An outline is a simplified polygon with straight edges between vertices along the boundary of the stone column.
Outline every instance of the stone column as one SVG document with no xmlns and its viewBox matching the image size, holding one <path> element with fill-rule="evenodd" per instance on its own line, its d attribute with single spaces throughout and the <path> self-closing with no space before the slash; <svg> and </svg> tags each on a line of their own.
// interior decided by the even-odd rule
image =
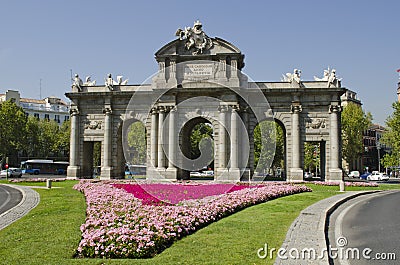
<svg viewBox="0 0 400 265">
<path fill-rule="evenodd" d="M 292 118 L 292 132 L 291 130 L 292 138 L 292 166 L 290 170 L 290 175 L 288 181 L 294 182 L 303 180 L 303 171 L 301 168 L 301 145 L 300 141 L 301 137 L 300 120 L 300 114 L 302 110 L 302 106 L 298 102 L 294 102 L 291 106 Z"/>
<path fill-rule="evenodd" d="M 249 139 L 248 129 L 249 119 L 248 109 L 247 108 L 243 110 L 242 117 L 244 126 L 243 127 L 241 131 L 241 145 L 240 143 L 241 154 L 239 164 L 240 169 L 243 171 L 243 178 L 247 179 L 250 177 L 248 165 L 249 163 L 249 156 L 250 152 Z"/>
<path fill-rule="evenodd" d="M 238 168 L 238 123 L 237 119 L 238 115 L 236 107 L 232 107 L 231 112 L 231 126 L 230 130 L 231 134 L 230 136 L 231 144 L 230 148 L 231 152 L 231 161 L 230 168 Z"/>
<path fill-rule="evenodd" d="M 165 168 L 165 159 L 163 147 L 163 126 L 165 111 L 164 107 L 160 107 L 159 109 L 158 130 L 158 169 L 164 170 Z"/>
<path fill-rule="evenodd" d="M 219 168 L 223 168 L 222 169 L 226 168 L 226 130 L 224 126 L 226 126 L 226 111 L 227 111 L 226 107 L 222 106 L 221 106 L 219 112 L 220 110 L 219 117 L 220 121 L 219 128 L 219 147 L 218 151 L 219 161 Z"/>
<path fill-rule="evenodd" d="M 342 180 L 342 171 L 340 167 L 340 117 L 341 107 L 338 102 L 334 102 L 329 106 L 330 120 L 330 132 L 329 130 L 330 138 L 330 148 L 329 152 L 330 162 L 329 174 L 326 180 L 329 181 L 338 181 Z"/>
<path fill-rule="evenodd" d="M 176 157 L 176 130 L 175 125 L 176 127 L 175 121 L 176 107 L 172 108 L 169 113 L 169 121 L 168 142 L 169 147 L 168 152 L 168 165 L 167 172 L 168 170 L 167 178 L 172 179 L 177 179 L 177 169 L 174 164 Z"/>
<path fill-rule="evenodd" d="M 230 161 L 229 178 L 230 181 L 239 181 L 240 179 L 240 171 L 238 167 L 239 148 L 238 144 L 239 142 L 238 123 L 238 119 L 239 117 L 237 112 L 238 108 L 237 106 L 232 106 L 231 111 L 231 116 L 230 123 L 231 121 L 230 134 L 230 143 L 231 141 L 230 149 L 231 157 Z"/>
<path fill-rule="evenodd" d="M 110 106 L 106 106 L 103 110 L 104 116 L 105 114 L 104 125 L 104 129 L 103 150 L 103 163 L 101 171 L 101 179 L 110 179 L 111 177 L 111 164 L 112 142 L 112 110 Z"/>
<path fill-rule="evenodd" d="M 151 112 L 151 119 L 150 138 L 150 162 L 151 166 L 155 168 L 157 165 L 157 120 L 157 112 L 155 108 L 153 108 Z"/>
<path fill-rule="evenodd" d="M 69 165 L 67 169 L 67 176 L 70 177 L 80 177 L 79 170 L 80 172 L 79 159 L 79 111 L 77 107 L 71 107 L 70 113 L 71 119 L 71 124 L 70 145 L 70 161 Z"/>
<path fill-rule="evenodd" d="M 216 164 L 214 172 L 215 176 L 215 180 L 221 181 L 225 181 L 228 180 L 228 174 L 226 160 L 226 149 L 227 151 L 226 144 L 226 120 L 227 106 L 220 106 L 219 109 L 219 119 L 218 138 L 217 155 L 218 159 L 218 163 Z"/>
</svg>

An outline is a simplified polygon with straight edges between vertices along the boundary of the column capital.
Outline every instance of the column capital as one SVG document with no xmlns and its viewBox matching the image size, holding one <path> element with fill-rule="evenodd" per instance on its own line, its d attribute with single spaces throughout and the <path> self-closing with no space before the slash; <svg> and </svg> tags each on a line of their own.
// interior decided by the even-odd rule
<svg viewBox="0 0 400 265">
<path fill-rule="evenodd" d="M 228 110 L 228 106 L 224 105 L 220 105 L 218 108 L 219 112 L 227 112 Z"/>
<path fill-rule="evenodd" d="M 291 112 L 294 113 L 298 113 L 302 112 L 302 105 L 298 103 L 293 103 L 290 107 Z"/>
<path fill-rule="evenodd" d="M 342 111 L 342 107 L 341 105 L 331 104 L 329 107 L 329 113 L 338 113 Z"/>
<path fill-rule="evenodd" d="M 166 111 L 172 112 L 176 112 L 177 110 L 177 106 L 167 106 L 165 107 Z"/>
<path fill-rule="evenodd" d="M 239 111 L 241 109 L 239 105 L 229 105 L 229 109 L 230 108 L 232 112 Z"/>
<path fill-rule="evenodd" d="M 112 114 L 112 110 L 110 106 L 106 106 L 108 107 L 104 107 L 103 110 L 103 114 L 106 115 L 111 115 Z"/>
<path fill-rule="evenodd" d="M 157 108 L 159 113 L 167 112 L 166 111 L 166 107 L 164 106 L 158 106 L 158 108 Z"/>
<path fill-rule="evenodd" d="M 78 107 L 71 107 L 69 112 L 70 114 L 70 116 L 75 116 L 79 115 L 79 111 Z"/>
</svg>

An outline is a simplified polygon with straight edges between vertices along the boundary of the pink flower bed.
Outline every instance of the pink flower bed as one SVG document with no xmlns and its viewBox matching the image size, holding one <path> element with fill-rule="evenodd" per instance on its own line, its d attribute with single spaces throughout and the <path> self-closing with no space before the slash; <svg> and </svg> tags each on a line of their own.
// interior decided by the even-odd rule
<svg viewBox="0 0 400 265">
<path fill-rule="evenodd" d="M 144 203 L 132 194 L 121 188 L 114 187 L 112 183 L 82 181 L 73 187 L 85 194 L 87 205 L 87 215 L 86 222 L 81 226 L 82 238 L 76 251 L 77 257 L 128 258 L 147 258 L 159 253 L 183 236 L 190 234 L 202 227 L 249 206 L 283 196 L 312 190 L 303 185 L 278 184 L 264 185 L 251 188 L 244 186 L 223 194 L 214 194 L 210 196 L 205 192 L 206 197 L 200 198 L 195 198 L 187 191 L 188 197 L 180 196 L 167 196 L 172 204 L 172 198 L 181 200 L 178 205 L 152 205 L 148 202 Z M 153 184 L 155 190 L 161 190 L 163 184 Z M 187 189 L 186 185 L 177 185 L 177 187 Z M 167 187 L 172 190 L 180 189 Z"/>
<path fill-rule="evenodd" d="M 22 178 L 18 179 L 9 179 L 9 182 L 15 183 L 26 182 L 46 182 L 47 180 L 47 178 Z M 48 178 L 50 179 L 54 182 L 60 182 L 65 181 L 68 179 L 66 178 Z"/>
<path fill-rule="evenodd" d="M 114 184 L 113 187 L 121 188 L 132 194 L 137 198 L 142 200 L 142 204 L 149 205 L 157 205 L 168 204 L 173 205 L 185 200 L 196 199 L 227 193 L 243 189 L 249 187 L 246 185 L 212 184 Z M 251 188 L 255 188 L 258 186 L 251 186 Z"/>
<path fill-rule="evenodd" d="M 380 185 L 376 183 L 364 182 L 345 182 L 345 186 L 358 187 L 377 187 Z M 313 181 L 315 182 L 310 182 L 317 185 L 332 186 L 339 186 L 340 182 L 329 182 L 317 181 Z"/>
</svg>

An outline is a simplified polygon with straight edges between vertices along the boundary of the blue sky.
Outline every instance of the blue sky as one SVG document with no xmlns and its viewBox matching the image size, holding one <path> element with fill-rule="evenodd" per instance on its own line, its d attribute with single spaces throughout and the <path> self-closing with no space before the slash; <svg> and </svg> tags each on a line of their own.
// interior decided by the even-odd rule
<svg viewBox="0 0 400 265">
<path fill-rule="evenodd" d="M 82 77 L 89 75 L 102 84 L 106 74 L 121 75 L 129 79 L 129 84 L 141 83 L 158 70 L 153 55 L 162 46 L 175 38 L 174 34 L 177 28 L 193 25 L 194 20 L 200 20 L 206 33 L 211 37 L 220 37 L 236 45 L 246 55 L 244 72 L 254 81 L 279 81 L 283 73 L 290 72 L 295 68 L 302 69 L 302 80 L 312 80 L 314 75 L 322 76 L 323 70 L 329 66 L 336 69 L 339 77 L 343 78 L 342 85 L 357 92 L 365 110 L 371 112 L 375 122 L 382 124 L 392 111 L 391 104 L 395 101 L 398 78 L 396 71 L 400 67 L 399 24 L 400 1 L 393 0 L 381 1 L 219 1 L 101 1 L 77 0 L 61 1 L 40 1 L 0 0 L 1 11 L 0 22 L 0 94 L 9 89 L 19 90 L 22 97 L 39 98 L 41 81 L 41 98 L 53 95 L 66 99 L 63 94 L 70 90 L 70 69 Z"/>
</svg>

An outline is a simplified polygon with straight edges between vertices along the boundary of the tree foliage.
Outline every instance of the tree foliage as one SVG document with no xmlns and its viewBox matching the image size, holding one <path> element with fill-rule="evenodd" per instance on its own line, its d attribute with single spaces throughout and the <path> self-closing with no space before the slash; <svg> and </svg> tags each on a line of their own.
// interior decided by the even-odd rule
<svg viewBox="0 0 400 265">
<path fill-rule="evenodd" d="M 362 155 L 363 151 L 363 132 L 368 129 L 371 124 L 372 116 L 369 112 L 365 113 L 360 106 L 354 103 L 350 103 L 345 106 L 341 115 L 342 131 L 342 154 L 345 161 L 350 165 L 352 165 L 352 162 L 357 159 Z"/>
<path fill-rule="evenodd" d="M 70 121 L 64 122 L 61 127 L 55 121 L 43 120 L 39 120 L 31 116 L 28 117 L 21 107 L 17 106 L 14 102 L 10 101 L 0 103 L 0 160 L 8 156 L 12 165 L 17 166 L 20 161 L 17 160 L 19 156 L 31 158 L 65 157 L 69 156 L 70 128 Z"/>
<path fill-rule="evenodd" d="M 203 123 L 197 123 L 193 128 L 190 136 L 191 150 L 191 158 L 194 159 L 200 157 L 201 153 L 200 149 L 207 150 L 207 145 L 206 147 L 207 141 L 202 141 L 202 140 L 207 138 L 209 139 L 213 139 L 213 128 L 209 125 L 211 124 Z M 210 156 L 211 162 L 213 159 L 213 155 L 211 158 Z"/>
<path fill-rule="evenodd" d="M 140 122 L 135 122 L 129 127 L 128 132 L 128 145 L 131 150 L 132 157 L 131 158 L 129 162 L 133 164 L 145 164 L 146 162 L 146 145 L 145 126 Z"/>
<path fill-rule="evenodd" d="M 263 170 L 269 170 L 270 161 L 272 161 L 272 168 L 275 169 L 279 167 L 283 167 L 284 159 L 284 135 L 282 127 L 273 121 L 262 121 L 255 127 L 254 132 L 254 158 L 255 168 Z"/>
<path fill-rule="evenodd" d="M 319 166 L 320 168 L 320 147 L 318 142 L 305 142 L 304 147 L 305 152 L 304 161 L 304 169 L 308 171 L 309 172 L 314 172 Z"/>
<path fill-rule="evenodd" d="M 382 162 L 385 167 L 398 166 L 400 163 L 400 102 L 396 102 L 392 104 L 393 111 L 392 115 L 389 116 L 386 121 L 386 130 L 387 130 L 380 140 L 384 145 L 391 147 L 391 153 L 386 154 L 383 158 Z"/>
<path fill-rule="evenodd" d="M 18 151 L 24 146 L 26 131 L 26 127 L 27 117 L 23 109 L 10 100 L 1 103 L 0 106 L 0 154 L 2 161 L 8 156 L 15 156 Z"/>
</svg>

